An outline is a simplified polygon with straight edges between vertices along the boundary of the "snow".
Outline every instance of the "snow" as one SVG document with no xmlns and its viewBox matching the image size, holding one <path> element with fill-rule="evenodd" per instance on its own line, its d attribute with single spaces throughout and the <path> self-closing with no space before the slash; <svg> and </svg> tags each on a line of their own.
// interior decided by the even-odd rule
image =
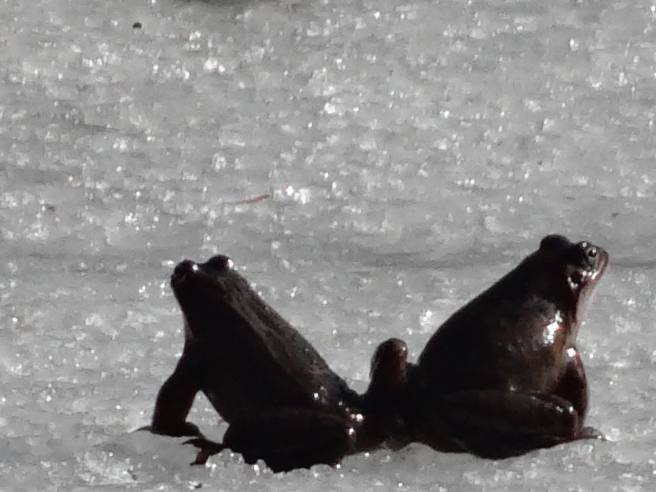
<svg viewBox="0 0 656 492">
<path fill-rule="evenodd" d="M 3 490 L 330 490 L 652 490 L 656 482 L 656 330 L 655 188 L 656 8 L 650 1 L 530 0 L 312 0 L 302 1 L 64 0 L 0 1 L 0 483 Z M 414 359 L 440 321 L 516 264 L 550 231 L 594 242 L 609 250 L 612 264 L 593 301 L 579 339 L 592 392 L 589 424 L 604 430 L 610 441 L 574 443 L 498 462 L 438 452 L 416 444 L 394 454 L 384 450 L 348 457 L 338 469 L 322 466 L 275 475 L 262 466 L 250 467 L 226 452 L 212 458 L 208 467 L 188 467 L 194 451 L 177 440 L 133 431 L 149 421 L 156 392 L 175 365 L 183 341 L 181 317 L 167 283 L 174 264 L 184 258 L 202 260 L 217 252 L 228 253 L 261 294 L 311 341 L 335 369 L 361 391 L 367 384 L 369 359 L 376 344 L 392 335 L 406 339 Z M 190 418 L 217 439 L 225 428 L 201 396 Z"/>
</svg>

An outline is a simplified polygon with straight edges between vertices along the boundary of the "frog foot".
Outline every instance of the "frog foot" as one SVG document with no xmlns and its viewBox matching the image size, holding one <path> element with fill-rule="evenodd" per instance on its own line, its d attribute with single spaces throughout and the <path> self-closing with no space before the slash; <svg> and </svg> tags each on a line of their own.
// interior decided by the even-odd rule
<svg viewBox="0 0 656 492">
<path fill-rule="evenodd" d="M 210 456 L 217 454 L 228 448 L 224 445 L 207 439 L 203 437 L 201 437 L 186 440 L 183 444 L 190 444 L 200 449 L 194 461 L 190 465 L 204 465 Z"/>
<path fill-rule="evenodd" d="M 594 439 L 604 441 L 608 440 L 606 436 L 602 432 L 595 428 L 590 426 L 586 426 L 581 429 L 576 439 Z"/>
<path fill-rule="evenodd" d="M 200 437 L 204 437 L 197 426 L 194 424 L 189 422 L 185 422 L 178 425 L 165 427 L 158 425 L 151 425 L 138 428 L 137 431 L 147 431 L 155 434 L 176 437 L 195 436 Z"/>
</svg>

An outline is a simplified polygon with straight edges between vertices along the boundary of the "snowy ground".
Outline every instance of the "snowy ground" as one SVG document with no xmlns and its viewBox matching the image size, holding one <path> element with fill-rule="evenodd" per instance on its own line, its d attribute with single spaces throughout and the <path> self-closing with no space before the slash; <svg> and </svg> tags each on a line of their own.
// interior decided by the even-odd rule
<svg viewBox="0 0 656 492">
<path fill-rule="evenodd" d="M 656 481 L 656 252 L 656 168 L 656 6 L 650 1 L 555 0 L 547 2 L 510 0 L 229 0 L 225 1 L 141 0 L 0 0 L 0 489 L 5 490 L 265 490 L 652 490 Z M 279 475 L 246 465 L 227 452 L 211 459 L 209 468 L 187 466 L 194 452 L 174 439 L 130 432 L 149 421 L 156 392 L 173 367 L 182 346 L 181 317 L 167 284 L 173 265 L 182 258 L 204 259 L 215 252 L 228 253 L 268 300 L 307 336 L 337 371 L 362 390 L 374 344 L 392 335 L 407 339 L 414 358 L 444 317 L 517 263 L 548 232 L 561 232 L 576 240 L 586 238 L 609 249 L 613 264 L 597 293 L 580 337 L 591 388 L 590 423 L 608 433 L 610 442 L 572 444 L 498 462 L 435 452 L 418 444 L 394 454 L 383 451 L 347 458 L 339 469 L 320 467 Z M 204 399 L 198 398 L 192 418 L 217 439 L 224 428 Z M 252 203 L 237 203 L 265 194 L 271 197 Z"/>
</svg>

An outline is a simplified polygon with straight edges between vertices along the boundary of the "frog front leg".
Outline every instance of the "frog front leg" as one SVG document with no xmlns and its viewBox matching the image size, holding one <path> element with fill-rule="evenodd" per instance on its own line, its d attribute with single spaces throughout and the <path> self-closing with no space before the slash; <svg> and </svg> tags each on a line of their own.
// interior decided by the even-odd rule
<svg viewBox="0 0 656 492">
<path fill-rule="evenodd" d="M 587 380 L 584 367 L 578 350 L 574 347 L 569 347 L 566 352 L 568 359 L 563 376 L 562 376 L 554 393 L 555 394 L 571 402 L 578 414 L 582 422 L 585 417 L 587 412 L 589 394 Z M 585 427 L 581 428 L 578 438 L 595 438 L 604 439 L 603 433 L 591 427 Z"/>
<path fill-rule="evenodd" d="M 536 392 L 526 392 L 489 390 L 472 390 L 452 393 L 435 399 L 428 407 L 433 410 L 433 414 L 423 413 L 424 420 L 419 426 L 419 439 L 437 449 L 452 451 L 463 451 L 490 458 L 500 458 L 521 454 L 532 449 L 547 447 L 580 438 L 582 420 L 571 402 L 559 396 Z"/>
<path fill-rule="evenodd" d="M 152 419 L 151 425 L 143 429 L 154 433 L 172 436 L 203 436 L 196 425 L 185 420 L 192 406 L 195 396 L 199 389 L 195 372 L 183 354 L 173 373 L 165 382 L 159 390 Z"/>
<path fill-rule="evenodd" d="M 281 409 L 233 421 L 225 432 L 222 443 L 213 442 L 203 438 L 197 438 L 186 442 L 201 448 L 193 464 L 203 464 L 208 457 L 226 448 L 243 455 L 245 462 L 252 464 L 261 459 L 275 472 L 286 471 L 298 468 L 308 468 L 316 464 L 336 465 L 346 455 L 354 452 L 356 448 L 355 437 L 355 430 L 349 419 L 341 415 L 309 409 Z"/>
</svg>

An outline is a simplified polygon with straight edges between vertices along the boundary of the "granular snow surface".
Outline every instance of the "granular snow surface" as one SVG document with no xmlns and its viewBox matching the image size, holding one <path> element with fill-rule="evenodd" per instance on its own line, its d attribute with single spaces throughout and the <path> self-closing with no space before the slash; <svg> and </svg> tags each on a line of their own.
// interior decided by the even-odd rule
<svg viewBox="0 0 656 492">
<path fill-rule="evenodd" d="M 656 486 L 656 194 L 656 4 L 649 0 L 530 0 L 231 0 L 225 1 L 141 0 L 0 0 L 0 489 L 9 491 L 156 490 L 324 491 L 451 490 L 653 490 Z M 225 452 L 211 458 L 207 467 L 189 467 L 195 451 L 180 440 L 133 431 L 149 422 L 157 389 L 174 368 L 183 342 L 181 315 L 167 282 L 174 265 L 183 258 L 203 260 L 217 252 L 228 254 L 261 294 L 317 347 L 333 368 L 361 392 L 367 385 L 370 355 L 378 342 L 393 336 L 407 340 L 414 360 L 430 335 L 448 315 L 518 263 L 550 231 L 593 242 L 608 249 L 613 264 L 597 290 L 579 338 L 592 394 L 588 423 L 607 433 L 608 442 L 577 442 L 500 461 L 436 452 L 422 445 L 350 456 L 336 469 L 324 465 L 279 475 Z M 189 418 L 216 440 L 227 427 L 201 395 Z"/>
</svg>

